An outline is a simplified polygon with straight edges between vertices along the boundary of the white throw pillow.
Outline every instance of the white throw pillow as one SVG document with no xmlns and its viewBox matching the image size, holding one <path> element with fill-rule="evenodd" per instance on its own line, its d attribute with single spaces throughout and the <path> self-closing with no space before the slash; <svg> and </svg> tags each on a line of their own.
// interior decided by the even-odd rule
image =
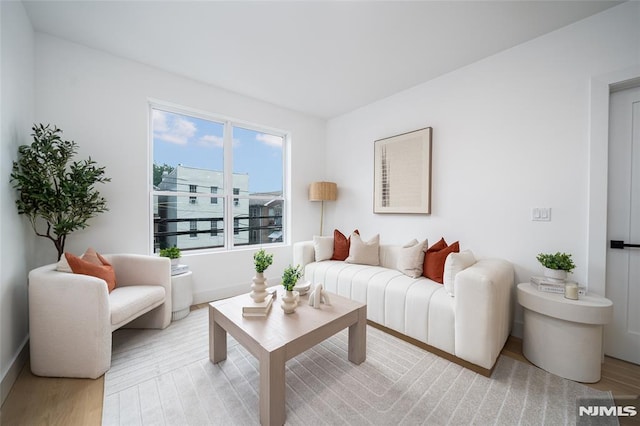
<svg viewBox="0 0 640 426">
<path fill-rule="evenodd" d="M 450 253 L 447 257 L 445 261 L 443 277 L 443 282 L 445 289 L 450 296 L 454 297 L 454 283 L 456 274 L 476 263 L 476 260 L 471 250 L 466 250 L 458 253 Z"/>
<path fill-rule="evenodd" d="M 379 264 L 379 234 L 376 235 L 368 241 L 364 242 L 361 238 L 359 234 L 352 233 L 349 254 L 345 262 L 350 263 L 367 265 L 378 266 Z"/>
<path fill-rule="evenodd" d="M 397 269 L 404 274 L 412 278 L 417 278 L 421 276 L 423 272 L 424 257 L 427 249 L 427 239 L 420 243 L 415 239 L 414 239 L 402 247 L 399 251 L 397 262 Z"/>
<path fill-rule="evenodd" d="M 334 240 L 333 237 L 313 236 L 313 243 L 315 255 L 315 261 L 323 261 L 331 259 L 333 255 Z"/>
</svg>

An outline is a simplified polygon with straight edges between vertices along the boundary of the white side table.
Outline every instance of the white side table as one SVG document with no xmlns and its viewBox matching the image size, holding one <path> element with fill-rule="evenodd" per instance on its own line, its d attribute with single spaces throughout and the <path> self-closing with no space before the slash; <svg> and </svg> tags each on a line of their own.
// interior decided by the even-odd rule
<svg viewBox="0 0 640 426">
<path fill-rule="evenodd" d="M 192 271 L 187 271 L 189 272 L 172 276 L 171 280 L 172 286 L 172 321 L 181 319 L 187 316 L 190 312 L 190 307 L 193 302 L 192 281 Z"/>
<path fill-rule="evenodd" d="M 598 296 L 580 296 L 579 300 L 566 299 L 563 294 L 541 292 L 528 283 L 522 283 L 517 286 L 518 301 L 524 309 L 523 355 L 534 364 L 547 371 L 570 380 L 588 383 L 598 382 L 601 376 L 603 325 L 611 321 L 613 309 L 611 300 Z"/>
</svg>

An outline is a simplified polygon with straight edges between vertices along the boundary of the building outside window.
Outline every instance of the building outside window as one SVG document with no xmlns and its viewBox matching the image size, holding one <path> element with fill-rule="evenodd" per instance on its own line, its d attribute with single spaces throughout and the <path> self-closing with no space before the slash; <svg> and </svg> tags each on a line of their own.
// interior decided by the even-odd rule
<svg viewBox="0 0 640 426">
<path fill-rule="evenodd" d="M 286 231 L 282 215 L 285 198 L 285 134 L 242 124 L 211 116 L 176 109 L 156 104 L 151 104 L 153 160 L 153 210 L 154 250 L 175 245 L 183 250 L 202 249 L 232 249 L 236 247 L 284 242 Z"/>
<path fill-rule="evenodd" d="M 189 192 L 192 193 L 197 193 L 197 185 L 189 185 Z M 189 196 L 189 201 L 191 204 L 195 204 L 197 201 L 197 197 L 193 196 L 191 196 L 190 198 Z"/>
<path fill-rule="evenodd" d="M 218 187 L 216 186 L 211 186 L 211 192 L 212 196 L 210 199 L 210 203 L 213 204 L 217 204 L 218 202 L 218 198 L 214 196 L 218 194 Z"/>
</svg>

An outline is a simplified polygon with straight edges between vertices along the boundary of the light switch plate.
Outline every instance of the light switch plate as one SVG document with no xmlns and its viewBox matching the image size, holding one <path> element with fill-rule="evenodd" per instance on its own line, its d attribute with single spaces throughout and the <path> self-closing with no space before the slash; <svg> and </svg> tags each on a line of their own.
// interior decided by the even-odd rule
<svg viewBox="0 0 640 426">
<path fill-rule="evenodd" d="M 534 221 L 551 221 L 551 208 L 543 208 L 537 207 L 539 208 L 534 208 L 532 209 L 532 213 L 531 220 Z"/>
</svg>

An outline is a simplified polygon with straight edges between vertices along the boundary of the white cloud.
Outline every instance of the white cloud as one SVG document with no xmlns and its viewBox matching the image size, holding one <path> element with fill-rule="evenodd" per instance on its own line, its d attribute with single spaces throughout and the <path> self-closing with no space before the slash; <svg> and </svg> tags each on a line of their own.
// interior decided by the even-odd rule
<svg viewBox="0 0 640 426">
<path fill-rule="evenodd" d="M 167 113 L 163 111 L 156 110 L 154 109 L 152 113 L 153 125 L 154 132 L 165 132 L 168 130 L 167 119 Z"/>
<path fill-rule="evenodd" d="M 266 145 L 278 148 L 282 148 L 283 138 L 284 137 L 267 134 L 263 133 L 260 133 L 256 134 L 256 140 L 257 140 L 266 144 Z"/>
<path fill-rule="evenodd" d="M 186 118 L 161 111 L 153 110 L 153 122 L 154 138 L 167 142 L 182 145 L 188 144 L 190 138 L 194 136 L 197 130 L 195 123 Z"/>
<path fill-rule="evenodd" d="M 222 137 L 214 135 L 203 135 L 198 141 L 199 144 L 203 146 L 210 147 L 219 148 L 223 147 L 224 142 Z"/>
</svg>

